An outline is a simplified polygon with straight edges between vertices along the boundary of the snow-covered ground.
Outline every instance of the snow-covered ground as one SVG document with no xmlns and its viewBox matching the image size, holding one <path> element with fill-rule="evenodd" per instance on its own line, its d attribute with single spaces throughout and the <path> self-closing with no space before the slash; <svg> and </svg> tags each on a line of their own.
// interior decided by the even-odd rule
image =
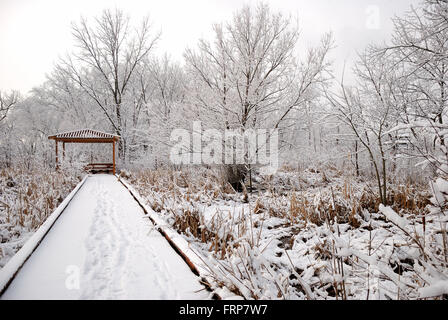
<svg viewBox="0 0 448 320">
<path fill-rule="evenodd" d="M 199 278 L 194 275 L 185 263 L 169 244 L 144 216 L 142 209 L 116 177 L 109 175 L 97 175 L 89 177 L 44 239 L 21 269 L 1 298 L 6 299 L 208 299 L 211 295 L 199 282 Z"/>
</svg>

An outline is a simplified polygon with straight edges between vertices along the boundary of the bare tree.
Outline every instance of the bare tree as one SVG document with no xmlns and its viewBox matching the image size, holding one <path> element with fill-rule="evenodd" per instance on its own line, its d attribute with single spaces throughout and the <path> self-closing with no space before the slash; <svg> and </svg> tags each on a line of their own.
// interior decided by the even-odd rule
<svg viewBox="0 0 448 320">
<path fill-rule="evenodd" d="M 129 140 L 128 147 L 132 151 L 134 159 L 152 154 L 151 159 L 155 167 L 167 162 L 171 145 L 170 140 L 171 131 L 175 128 L 183 125 L 182 108 L 186 97 L 184 73 L 180 65 L 165 54 L 163 57 L 147 59 L 138 69 L 135 80 L 132 85 L 132 92 L 128 100 L 132 100 L 132 113 L 131 117 L 132 129 L 129 130 Z"/>
<path fill-rule="evenodd" d="M 311 97 L 319 82 L 323 81 L 323 75 L 328 68 L 327 53 L 331 49 L 332 37 L 328 35 L 319 47 L 309 50 L 305 61 L 299 61 L 296 56 L 296 48 L 299 37 L 298 27 L 291 18 L 272 11 L 267 4 L 259 3 L 256 7 L 245 6 L 235 14 L 230 22 L 214 26 L 215 39 L 213 43 L 203 40 L 199 42 L 198 52 L 191 50 L 186 51 L 187 72 L 190 78 L 189 88 L 191 104 L 199 108 L 199 118 L 206 121 L 208 125 L 221 129 L 237 129 L 243 131 L 258 128 L 279 128 L 289 120 L 288 116 L 295 110 L 303 106 L 305 101 Z M 238 167 L 232 183 L 239 182 L 251 170 L 250 166 L 230 166 L 231 171 Z"/>
<path fill-rule="evenodd" d="M 391 44 L 378 50 L 378 55 L 387 54 L 397 62 L 392 67 L 396 70 L 403 70 L 406 74 L 406 82 L 402 84 L 401 91 L 398 95 L 402 102 L 400 118 L 400 128 L 405 128 L 409 133 L 407 139 L 414 149 L 414 154 L 424 158 L 436 169 L 443 169 L 444 174 L 448 174 L 448 151 L 446 147 L 445 136 L 448 106 L 448 0 L 425 0 L 418 8 L 413 8 L 405 15 L 394 19 L 395 28 Z"/>
<path fill-rule="evenodd" d="M 123 134 L 125 122 L 123 118 L 124 97 L 128 92 L 137 69 L 153 48 L 159 38 L 159 34 L 151 35 L 152 31 L 148 17 L 143 21 L 140 27 L 132 32 L 129 18 L 121 10 L 117 9 L 115 11 L 105 10 L 100 17 L 95 19 L 95 23 L 92 27 L 84 17 L 78 24 L 73 24 L 72 31 L 78 49 L 73 55 L 62 61 L 60 68 L 65 74 L 77 83 L 102 111 L 116 134 L 121 135 L 119 146 L 119 155 L 124 159 L 126 138 Z"/>
<path fill-rule="evenodd" d="M 0 90 L 0 122 L 5 119 L 9 111 L 18 103 L 19 99 L 19 93 L 16 91 L 12 91 L 12 92 L 8 94 L 2 93 Z"/>
<path fill-rule="evenodd" d="M 367 153 L 372 166 L 377 183 L 379 199 L 383 204 L 387 204 L 388 163 L 391 159 L 388 155 L 391 143 L 388 131 L 394 124 L 394 111 L 397 107 L 393 98 L 397 79 L 390 67 L 393 61 L 388 61 L 383 57 L 376 56 L 374 48 L 369 48 L 360 56 L 355 68 L 355 72 L 359 85 L 350 87 L 341 82 L 339 93 L 327 93 L 327 97 L 341 122 L 349 128 L 354 136 L 350 137 L 351 142 L 354 137 L 364 148 Z"/>
</svg>

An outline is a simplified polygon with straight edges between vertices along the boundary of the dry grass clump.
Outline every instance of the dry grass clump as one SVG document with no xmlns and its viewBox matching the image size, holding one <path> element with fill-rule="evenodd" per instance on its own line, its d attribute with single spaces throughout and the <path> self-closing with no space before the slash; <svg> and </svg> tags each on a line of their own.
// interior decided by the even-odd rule
<svg viewBox="0 0 448 320">
<path fill-rule="evenodd" d="M 391 205 L 394 210 L 398 212 L 403 211 L 413 214 L 421 214 L 425 212 L 427 207 L 430 203 L 431 196 L 428 190 L 421 190 L 414 186 L 406 185 L 400 185 L 395 188 L 389 190 L 388 198 L 387 200 L 389 205 Z"/>
<path fill-rule="evenodd" d="M 208 250 L 222 258 L 233 245 L 232 229 L 227 227 L 226 222 L 220 213 L 216 213 L 207 223 L 201 210 L 197 205 L 202 204 L 210 204 L 214 201 L 225 199 L 232 199 L 237 195 L 231 186 L 212 171 L 205 169 L 179 171 L 167 169 L 160 169 L 156 170 L 139 170 L 131 173 L 125 172 L 119 174 L 128 180 L 146 199 L 151 208 L 167 218 L 178 232 L 194 238 L 208 245 Z"/>
<path fill-rule="evenodd" d="M 235 194 L 235 190 L 221 176 L 210 169 L 200 168 L 193 170 L 185 170 L 181 171 L 165 168 L 161 168 L 156 170 L 137 170 L 130 173 L 126 171 L 122 172 L 121 176 L 126 178 L 133 184 L 145 186 L 145 189 L 165 194 L 168 192 L 174 192 L 175 195 L 185 194 L 190 195 L 200 193 L 205 193 L 214 199 L 219 198 L 225 198 Z"/>
<path fill-rule="evenodd" d="M 208 230 L 208 229 L 204 224 L 204 220 L 197 210 L 184 209 L 181 214 L 176 214 L 174 224 L 175 229 L 181 232 L 194 237 L 200 240 L 201 242 L 206 243 L 212 242 L 212 240 L 216 238 L 216 235 Z"/>
<path fill-rule="evenodd" d="M 377 195 L 367 184 L 359 185 L 355 185 L 346 178 L 343 183 L 334 183 L 330 184 L 325 188 L 319 188 L 301 192 L 291 191 L 286 194 L 288 198 L 289 206 L 286 210 L 281 210 L 281 201 L 277 201 L 280 194 L 274 194 L 272 197 L 277 199 L 273 202 L 276 209 L 270 209 L 269 212 L 272 216 L 287 218 L 292 225 L 303 222 L 306 224 L 310 223 L 320 226 L 328 221 L 332 223 L 347 223 L 354 228 L 358 228 L 365 212 L 378 212 L 380 201 Z M 388 203 L 395 211 L 410 214 L 425 214 L 427 205 L 430 203 L 430 193 L 426 190 L 418 186 L 402 185 L 395 185 L 391 184 L 388 191 Z"/>
<path fill-rule="evenodd" d="M 80 173 L 70 173 L 62 170 L 57 172 L 53 169 L 43 168 L 37 168 L 29 169 L 21 167 L 1 168 L 0 171 L 0 267 L 4 265 L 11 256 L 15 254 L 28 238 L 31 233 L 36 230 L 65 198 L 81 179 Z"/>
</svg>

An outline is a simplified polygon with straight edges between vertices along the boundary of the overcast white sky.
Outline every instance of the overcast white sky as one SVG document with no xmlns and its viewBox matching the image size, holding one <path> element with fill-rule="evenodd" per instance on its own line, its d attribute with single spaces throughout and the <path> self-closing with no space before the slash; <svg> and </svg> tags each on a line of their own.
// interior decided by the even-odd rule
<svg viewBox="0 0 448 320">
<path fill-rule="evenodd" d="M 157 49 L 161 53 L 167 52 L 175 59 L 182 59 L 182 53 L 187 46 L 194 47 L 200 37 L 209 37 L 212 23 L 230 19 L 233 13 L 245 3 L 254 3 L 258 1 L 216 0 L 63 0 L 0 0 L 0 90 L 18 89 L 24 93 L 45 81 L 45 74 L 51 72 L 53 64 L 60 56 L 71 50 L 73 44 L 70 29 L 71 22 L 78 21 L 81 15 L 88 17 L 99 15 L 103 9 L 119 7 L 129 14 L 133 20 L 140 20 L 144 15 L 149 15 L 155 27 L 162 30 L 162 37 Z M 335 68 L 341 69 L 345 60 L 353 60 L 357 50 L 361 50 L 368 42 L 381 42 L 389 39 L 392 28 L 390 18 L 396 14 L 400 15 L 409 8 L 411 4 L 418 4 L 419 0 L 274 0 L 268 1 L 273 9 L 299 16 L 303 45 L 316 44 L 322 33 L 333 30 L 338 48 L 334 51 Z"/>
</svg>

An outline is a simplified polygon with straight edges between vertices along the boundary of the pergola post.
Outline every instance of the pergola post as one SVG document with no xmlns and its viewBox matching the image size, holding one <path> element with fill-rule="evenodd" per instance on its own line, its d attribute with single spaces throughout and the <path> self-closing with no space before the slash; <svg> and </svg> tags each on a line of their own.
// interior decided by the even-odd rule
<svg viewBox="0 0 448 320">
<path fill-rule="evenodd" d="M 55 140 L 55 152 L 56 156 L 55 158 L 56 166 L 56 170 L 60 169 L 59 168 L 58 159 L 58 142 L 59 141 Z"/>
<path fill-rule="evenodd" d="M 63 162 L 65 159 L 65 142 L 63 142 Z"/>
<path fill-rule="evenodd" d="M 116 170 L 115 163 L 115 138 L 112 143 L 113 145 L 113 174 L 115 175 Z"/>
</svg>

